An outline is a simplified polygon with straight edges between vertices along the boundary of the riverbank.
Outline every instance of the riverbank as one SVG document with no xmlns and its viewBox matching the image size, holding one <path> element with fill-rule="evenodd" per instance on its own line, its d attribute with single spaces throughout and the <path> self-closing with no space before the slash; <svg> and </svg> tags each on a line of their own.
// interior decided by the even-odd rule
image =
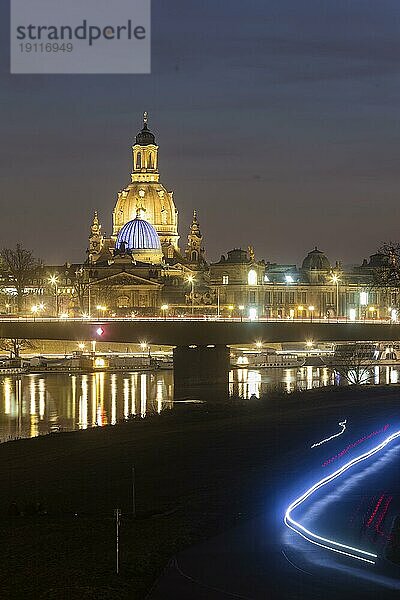
<svg viewBox="0 0 400 600">
<path fill-rule="evenodd" d="M 0 526 L 2 543 L 0 547 L 0 589 L 4 598 L 45 599 L 142 599 L 171 556 L 183 548 L 214 535 L 264 510 L 265 488 L 277 473 L 285 456 L 298 451 L 299 444 L 329 419 L 336 425 L 338 416 L 368 422 L 378 410 L 386 420 L 398 413 L 400 388 L 396 386 L 380 387 L 320 389 L 277 396 L 264 401 L 239 402 L 221 407 L 191 406 L 110 427 L 104 427 L 6 443 L 0 447 L 0 471 L 4 477 L 0 495 Z M 121 508 L 123 515 L 121 533 L 121 575 L 114 575 L 114 549 L 115 529 L 113 514 L 114 508 Z M 135 470 L 137 519 L 132 519 L 132 466 Z M 9 512 L 12 501 L 17 508 L 24 516 L 11 516 Z"/>
</svg>

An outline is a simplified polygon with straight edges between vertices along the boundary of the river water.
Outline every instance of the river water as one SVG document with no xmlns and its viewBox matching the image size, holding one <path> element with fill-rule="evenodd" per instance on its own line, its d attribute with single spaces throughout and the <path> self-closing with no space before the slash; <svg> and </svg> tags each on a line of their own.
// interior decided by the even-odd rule
<svg viewBox="0 0 400 600">
<path fill-rule="evenodd" d="M 54 432 L 80 429 L 117 423 L 134 415 L 141 417 L 173 407 L 173 372 L 168 370 L 153 372 L 108 373 L 100 372 L 89 374 L 74 375 L 49 373 L 14 376 L 1 376 L 0 381 L 0 441 L 37 436 Z M 327 368 L 304 367 L 293 369 L 235 369 L 230 372 L 229 393 L 247 398 L 258 397 L 277 389 L 289 391 L 325 386 L 333 383 Z M 398 383 L 400 369 L 391 367 L 375 368 L 374 383 Z"/>
</svg>

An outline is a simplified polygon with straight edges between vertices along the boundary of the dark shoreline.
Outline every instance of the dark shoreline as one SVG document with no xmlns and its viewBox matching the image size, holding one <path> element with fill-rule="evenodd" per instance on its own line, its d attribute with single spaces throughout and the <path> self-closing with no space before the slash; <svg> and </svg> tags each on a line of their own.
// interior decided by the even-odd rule
<svg viewBox="0 0 400 600">
<path fill-rule="evenodd" d="M 0 446 L 0 466 L 4 483 L 0 493 L 0 526 L 1 534 L 0 589 L 3 598 L 50 599 L 112 599 L 143 598 L 171 556 L 183 548 L 208 538 L 264 510 L 264 486 L 276 476 L 280 458 L 296 451 L 296 440 L 314 431 L 325 419 L 334 419 L 345 412 L 349 417 L 372 423 L 375 411 L 382 411 L 382 419 L 398 414 L 400 385 L 317 389 L 289 394 L 277 393 L 267 400 L 237 401 L 221 406 L 189 405 L 141 420 L 134 420 L 114 426 L 54 434 L 8 442 Z M 114 508 L 121 508 L 123 513 L 121 536 L 121 576 L 114 576 Z M 8 513 L 12 500 L 27 513 L 38 501 L 48 513 L 11 517 Z M 135 467 L 137 518 L 132 520 L 132 466 Z"/>
</svg>

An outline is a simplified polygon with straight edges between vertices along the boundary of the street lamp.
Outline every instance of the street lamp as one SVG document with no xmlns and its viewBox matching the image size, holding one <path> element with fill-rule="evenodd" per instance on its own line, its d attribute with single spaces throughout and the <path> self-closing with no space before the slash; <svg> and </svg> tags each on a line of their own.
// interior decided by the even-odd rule
<svg viewBox="0 0 400 600">
<path fill-rule="evenodd" d="M 58 304 L 58 279 L 56 275 L 51 275 L 49 279 L 49 283 L 54 286 L 55 300 L 55 308 L 56 318 L 58 318 L 59 309 Z"/>
<path fill-rule="evenodd" d="M 245 308 L 245 306 L 243 305 L 239 305 L 238 308 L 240 312 L 240 317 L 242 323 L 243 321 L 243 312 Z"/>
<path fill-rule="evenodd" d="M 310 313 L 310 319 L 312 323 L 313 317 L 313 313 L 315 309 L 316 308 L 312 305 L 308 306 L 308 309 Z"/>
<path fill-rule="evenodd" d="M 191 313 L 193 316 L 194 312 L 194 286 L 195 280 L 194 276 L 190 275 L 188 277 L 187 275 L 187 280 L 191 285 L 191 305 L 192 303 Z"/>
<path fill-rule="evenodd" d="M 261 340 L 257 340 L 259 341 L 256 341 L 255 345 L 257 349 L 261 349 L 263 346 L 263 342 Z"/>
<path fill-rule="evenodd" d="M 97 304 L 96 309 L 98 312 L 98 316 L 99 318 L 99 313 L 101 312 L 103 313 L 103 317 L 104 319 L 104 314 L 107 309 L 107 307 L 103 305 L 98 305 Z"/>
<path fill-rule="evenodd" d="M 331 278 L 331 282 L 336 285 L 336 317 L 338 320 L 339 314 L 339 285 L 340 279 L 337 274 L 333 274 Z"/>
<path fill-rule="evenodd" d="M 311 351 L 313 348 L 314 344 L 313 340 L 307 340 L 305 346 L 306 344 L 306 348 L 311 352 Z"/>
<path fill-rule="evenodd" d="M 161 306 L 161 311 L 162 311 L 164 316 L 164 320 L 166 320 L 167 312 L 169 308 L 169 305 L 168 304 L 164 304 L 162 305 Z"/>
<path fill-rule="evenodd" d="M 150 350 L 150 345 L 145 341 L 141 342 L 140 343 L 140 347 L 143 353 L 143 356 L 145 356 L 145 352 L 147 348 L 148 350 L 148 354 L 149 358 L 151 357 Z"/>
<path fill-rule="evenodd" d="M 35 320 L 36 314 L 37 314 L 39 309 L 38 305 L 34 305 L 31 307 L 31 311 L 33 315 L 33 319 Z"/>
</svg>

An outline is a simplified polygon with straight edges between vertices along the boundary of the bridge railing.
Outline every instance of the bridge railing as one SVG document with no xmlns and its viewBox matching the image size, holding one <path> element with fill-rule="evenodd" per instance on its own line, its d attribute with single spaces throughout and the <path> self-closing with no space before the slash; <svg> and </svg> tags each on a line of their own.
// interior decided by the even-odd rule
<svg viewBox="0 0 400 600">
<path fill-rule="evenodd" d="M 351 319 L 346 317 L 330 318 L 322 318 L 318 317 L 306 318 L 289 318 L 261 317 L 254 319 L 250 319 L 246 317 L 228 317 L 208 315 L 187 315 L 183 316 L 152 316 L 122 317 L 118 316 L 96 317 L 42 317 L 20 316 L 0 316 L 0 323 L 5 322 L 48 323 L 61 322 L 59 323 L 70 322 L 88 323 L 123 322 L 199 322 L 248 323 L 254 322 L 289 323 L 325 323 L 338 324 L 361 323 L 383 325 L 381 324 L 397 323 L 390 319 Z"/>
</svg>

